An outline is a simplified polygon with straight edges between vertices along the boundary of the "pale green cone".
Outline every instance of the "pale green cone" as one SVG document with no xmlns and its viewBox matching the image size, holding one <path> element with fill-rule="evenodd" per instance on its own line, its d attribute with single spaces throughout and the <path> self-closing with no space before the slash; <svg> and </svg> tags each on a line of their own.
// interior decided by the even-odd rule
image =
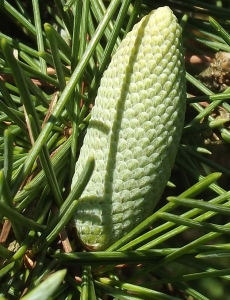
<svg viewBox="0 0 230 300">
<path fill-rule="evenodd" d="M 76 182 L 84 167 L 88 157 L 93 156 L 95 160 L 95 169 L 87 186 L 80 199 L 75 218 L 77 233 L 84 245 L 91 249 L 98 250 L 105 249 L 127 233 L 151 214 L 167 183 L 174 163 L 180 139 L 184 121 L 186 95 L 184 62 L 181 41 L 181 30 L 176 18 L 168 7 L 161 7 L 142 19 L 124 39 L 103 76 L 93 110 L 90 122 L 78 160 L 76 164 L 76 169 L 72 185 Z"/>
</svg>

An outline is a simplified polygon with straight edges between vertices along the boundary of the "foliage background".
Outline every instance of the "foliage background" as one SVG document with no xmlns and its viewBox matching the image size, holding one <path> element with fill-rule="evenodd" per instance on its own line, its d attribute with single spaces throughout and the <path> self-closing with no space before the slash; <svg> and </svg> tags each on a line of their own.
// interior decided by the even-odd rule
<svg viewBox="0 0 230 300">
<path fill-rule="evenodd" d="M 220 88 L 224 83 L 228 84 L 228 60 L 219 62 L 218 76 L 209 75 L 207 87 L 196 77 L 207 68 L 217 51 L 229 52 L 229 1 L 186 1 L 102 1 L 96 0 L 76 1 L 0 1 L 0 37 L 1 41 L 0 62 L 0 177 L 0 215 L 2 222 L 0 241 L 1 268 L 0 273 L 0 291 L 1 299 L 100 299 L 206 299 L 229 299 L 229 213 L 229 144 L 230 140 L 229 125 L 229 90 Z M 183 28 L 187 77 L 187 107 L 186 120 L 180 148 L 170 181 L 154 214 L 130 234 L 107 251 L 100 253 L 86 253 L 77 242 L 70 222 L 80 194 L 92 171 L 92 161 L 86 162 L 86 168 L 82 181 L 70 192 L 70 184 L 78 154 L 88 122 L 90 109 L 97 92 L 101 77 L 120 41 L 138 20 L 152 10 L 167 4 L 177 16 Z M 126 262 L 126 267 L 113 268 Z M 218 83 L 218 90 L 215 86 L 215 79 Z"/>
</svg>

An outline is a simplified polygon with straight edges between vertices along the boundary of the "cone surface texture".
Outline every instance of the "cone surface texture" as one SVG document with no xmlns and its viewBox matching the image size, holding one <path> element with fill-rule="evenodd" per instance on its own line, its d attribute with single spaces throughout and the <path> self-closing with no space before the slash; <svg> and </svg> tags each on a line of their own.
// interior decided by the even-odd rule
<svg viewBox="0 0 230 300">
<path fill-rule="evenodd" d="M 91 178 L 79 200 L 74 220 L 78 236 L 86 247 L 93 250 L 103 250 L 132 230 L 137 225 L 151 215 L 169 179 L 178 148 L 184 121 L 186 95 L 184 61 L 181 40 L 181 29 L 176 18 L 168 7 L 162 7 L 152 12 L 141 20 L 124 39 L 112 59 L 108 69 L 104 72 L 92 112 L 88 128 L 76 167 L 72 185 L 76 183 L 89 157 L 95 157 L 95 168 Z"/>
</svg>

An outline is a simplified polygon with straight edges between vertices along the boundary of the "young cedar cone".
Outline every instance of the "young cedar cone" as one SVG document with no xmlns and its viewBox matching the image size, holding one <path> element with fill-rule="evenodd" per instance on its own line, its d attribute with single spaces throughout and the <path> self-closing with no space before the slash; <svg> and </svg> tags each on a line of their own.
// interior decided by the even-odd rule
<svg viewBox="0 0 230 300">
<path fill-rule="evenodd" d="M 91 178 L 80 198 L 74 220 L 78 236 L 86 247 L 93 250 L 103 250 L 119 239 L 152 214 L 153 209 L 160 198 L 170 176 L 178 148 L 184 121 L 186 93 L 184 61 L 184 55 L 181 40 L 181 30 L 176 18 L 168 7 L 161 7 L 143 18 L 124 39 L 121 43 L 108 68 L 104 73 L 92 111 L 91 119 L 77 163 L 72 185 L 76 183 L 85 165 L 87 158 L 91 156 L 95 158 L 95 169 Z"/>
</svg>

